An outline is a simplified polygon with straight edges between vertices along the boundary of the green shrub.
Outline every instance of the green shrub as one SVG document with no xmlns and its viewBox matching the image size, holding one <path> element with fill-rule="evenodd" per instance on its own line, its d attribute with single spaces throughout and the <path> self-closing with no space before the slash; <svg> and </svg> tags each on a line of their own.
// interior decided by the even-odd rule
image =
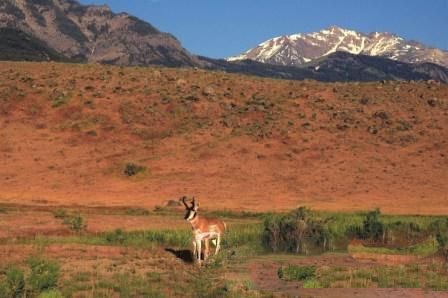
<svg viewBox="0 0 448 298">
<path fill-rule="evenodd" d="M 308 280 L 314 277 L 316 271 L 316 267 L 312 266 L 305 266 L 301 267 L 295 266 L 283 266 L 279 268 L 278 273 L 278 277 L 281 279 L 289 281 L 301 281 Z"/>
<path fill-rule="evenodd" d="M 448 243 L 448 219 L 439 219 L 439 220 L 432 222 L 429 228 L 432 232 L 436 239 L 440 247 L 445 247 Z"/>
<path fill-rule="evenodd" d="M 8 293 L 9 297 L 19 297 L 23 296 L 25 289 L 25 280 L 23 271 L 20 268 L 16 267 L 12 267 L 7 270 L 6 275 L 6 293 Z"/>
<path fill-rule="evenodd" d="M 38 297 L 39 298 L 64 298 L 64 297 L 60 291 L 56 290 L 49 290 L 41 293 Z"/>
<path fill-rule="evenodd" d="M 0 282 L 0 298 L 8 298 L 10 297 L 7 283 L 5 282 Z"/>
<path fill-rule="evenodd" d="M 133 176 L 137 175 L 137 174 L 145 171 L 145 167 L 137 165 L 133 163 L 127 163 L 125 166 L 124 171 L 123 171 L 125 175 L 130 177 Z"/>
<path fill-rule="evenodd" d="M 29 276 L 27 281 L 33 290 L 40 293 L 40 292 L 51 289 L 56 287 L 59 277 L 60 266 L 56 262 L 47 260 L 39 257 L 30 257 L 27 262 L 31 269 L 31 272 Z"/>
<path fill-rule="evenodd" d="M 266 246 L 270 248 L 275 252 L 279 250 L 282 243 L 282 225 L 283 217 L 279 215 L 270 214 L 265 217 L 264 223 L 264 228 L 263 241 Z"/>
<path fill-rule="evenodd" d="M 318 247 L 324 250 L 328 248 L 328 242 L 332 236 L 329 229 L 328 224 L 332 219 L 331 217 L 322 217 L 305 207 L 300 207 L 287 214 L 279 215 L 270 214 L 265 217 L 264 224 L 265 229 L 263 237 L 263 241 L 266 246 L 274 251 L 284 250 L 299 253 L 305 252 L 305 243 L 308 243 Z"/>
<path fill-rule="evenodd" d="M 375 209 L 375 210 L 368 212 L 365 216 L 361 225 L 352 225 L 347 227 L 346 234 L 349 236 L 361 239 L 366 239 L 379 240 L 383 235 L 385 231 L 385 225 L 380 221 L 379 217 L 381 213 L 379 209 Z"/>
<path fill-rule="evenodd" d="M 443 233 L 439 232 L 436 235 L 436 239 L 439 245 L 439 247 L 445 247 L 446 244 L 447 246 L 448 240 L 448 235 L 447 235 Z"/>
<path fill-rule="evenodd" d="M 114 232 L 110 232 L 105 235 L 107 241 L 111 243 L 117 243 L 122 244 L 126 241 L 127 237 L 126 233 L 121 229 L 116 229 Z"/>
<path fill-rule="evenodd" d="M 58 219 L 63 219 L 67 217 L 67 211 L 64 209 L 58 209 L 52 212 L 54 217 Z"/>
<path fill-rule="evenodd" d="M 87 227 L 87 225 L 86 221 L 82 215 L 78 214 L 69 214 L 66 210 L 62 209 L 58 209 L 52 212 L 54 217 L 58 219 L 63 219 L 63 223 L 68 226 L 71 230 L 78 232 L 84 231 Z"/>
<path fill-rule="evenodd" d="M 375 209 L 375 210 L 368 213 L 367 213 L 366 217 L 363 222 L 363 227 L 364 237 L 376 240 L 380 239 L 383 235 L 384 227 L 383 223 L 379 221 L 379 216 L 381 213 L 379 209 Z"/>
<path fill-rule="evenodd" d="M 303 285 L 303 288 L 323 288 L 323 286 L 319 283 L 320 282 L 314 279 L 308 279 L 310 280 L 306 280 Z"/>
<path fill-rule="evenodd" d="M 78 215 L 68 217 L 64 222 L 64 223 L 69 225 L 70 229 L 77 232 L 81 232 L 85 230 L 87 228 L 87 224 L 83 216 L 82 216 L 78 214 Z"/>
</svg>

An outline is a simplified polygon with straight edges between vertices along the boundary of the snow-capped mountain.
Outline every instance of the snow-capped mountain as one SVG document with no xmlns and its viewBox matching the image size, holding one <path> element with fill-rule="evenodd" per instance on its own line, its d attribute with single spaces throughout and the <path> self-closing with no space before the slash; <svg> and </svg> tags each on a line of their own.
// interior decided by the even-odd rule
<svg viewBox="0 0 448 298">
<path fill-rule="evenodd" d="M 437 64 L 448 67 L 448 51 L 428 47 L 416 41 L 408 41 L 396 35 L 383 32 L 375 32 L 366 34 L 333 26 L 318 32 L 310 33 L 301 33 L 285 36 L 276 37 L 266 41 L 238 56 L 234 56 L 227 59 L 229 61 L 243 60 L 248 59 L 266 63 L 281 65 L 296 66 L 303 64 L 338 51 L 344 51 L 353 54 L 360 54 L 372 56 L 379 56 L 403 62 L 412 63 L 421 63 L 428 62 Z"/>
</svg>

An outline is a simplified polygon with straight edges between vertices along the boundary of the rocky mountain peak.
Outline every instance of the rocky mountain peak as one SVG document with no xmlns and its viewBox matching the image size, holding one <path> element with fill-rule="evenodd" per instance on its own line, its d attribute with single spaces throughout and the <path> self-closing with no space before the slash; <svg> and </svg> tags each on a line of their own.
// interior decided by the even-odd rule
<svg viewBox="0 0 448 298">
<path fill-rule="evenodd" d="M 181 45 L 177 39 L 170 34 L 161 32 L 150 24 L 126 13 L 115 13 L 106 5 L 83 5 L 74 0 L 3 0 L 0 4 L 0 27 L 18 29 L 37 38 L 64 56 L 78 60 L 92 62 L 109 63 L 123 65 L 137 65 L 160 64 L 170 66 L 194 66 L 199 63 L 196 57 L 187 52 Z"/>
<path fill-rule="evenodd" d="M 342 28 L 334 25 L 316 32 L 306 33 L 299 33 L 272 38 L 264 42 L 240 55 L 228 58 L 229 61 L 243 60 L 248 59 L 266 63 L 290 66 L 298 66 L 338 51 L 371 56 L 378 56 L 387 58 L 398 61 L 410 63 L 419 63 L 430 62 L 444 66 L 448 66 L 448 52 L 440 49 L 436 49 L 428 47 L 416 41 L 408 41 L 399 36 L 392 33 L 384 32 L 373 32 L 368 34 L 349 29 Z"/>
</svg>

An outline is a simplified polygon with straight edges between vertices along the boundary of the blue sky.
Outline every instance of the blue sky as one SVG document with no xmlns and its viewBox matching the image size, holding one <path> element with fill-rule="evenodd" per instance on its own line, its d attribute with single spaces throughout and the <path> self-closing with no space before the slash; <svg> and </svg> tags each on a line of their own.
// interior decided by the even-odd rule
<svg viewBox="0 0 448 298">
<path fill-rule="evenodd" d="M 413 39 L 434 47 L 448 49 L 448 0 L 291 0 L 128 0 L 79 0 L 84 4 L 108 4 L 114 12 L 127 12 L 149 22 L 162 31 L 171 33 L 179 39 L 184 47 L 194 54 L 218 58 L 222 58 L 241 53 L 270 38 L 281 35 L 303 32 L 313 32 L 334 25 L 362 32 L 385 31 L 397 34 L 406 39 Z"/>
</svg>

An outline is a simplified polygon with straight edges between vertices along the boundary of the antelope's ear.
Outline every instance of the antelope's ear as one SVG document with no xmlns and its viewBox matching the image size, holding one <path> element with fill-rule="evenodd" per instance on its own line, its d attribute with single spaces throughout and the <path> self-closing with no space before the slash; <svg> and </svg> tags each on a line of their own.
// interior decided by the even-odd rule
<svg viewBox="0 0 448 298">
<path fill-rule="evenodd" d="M 198 211 L 199 205 L 199 200 L 195 200 L 197 199 L 194 197 L 193 198 L 193 205 L 192 203 L 193 209 L 194 211 Z"/>
</svg>

